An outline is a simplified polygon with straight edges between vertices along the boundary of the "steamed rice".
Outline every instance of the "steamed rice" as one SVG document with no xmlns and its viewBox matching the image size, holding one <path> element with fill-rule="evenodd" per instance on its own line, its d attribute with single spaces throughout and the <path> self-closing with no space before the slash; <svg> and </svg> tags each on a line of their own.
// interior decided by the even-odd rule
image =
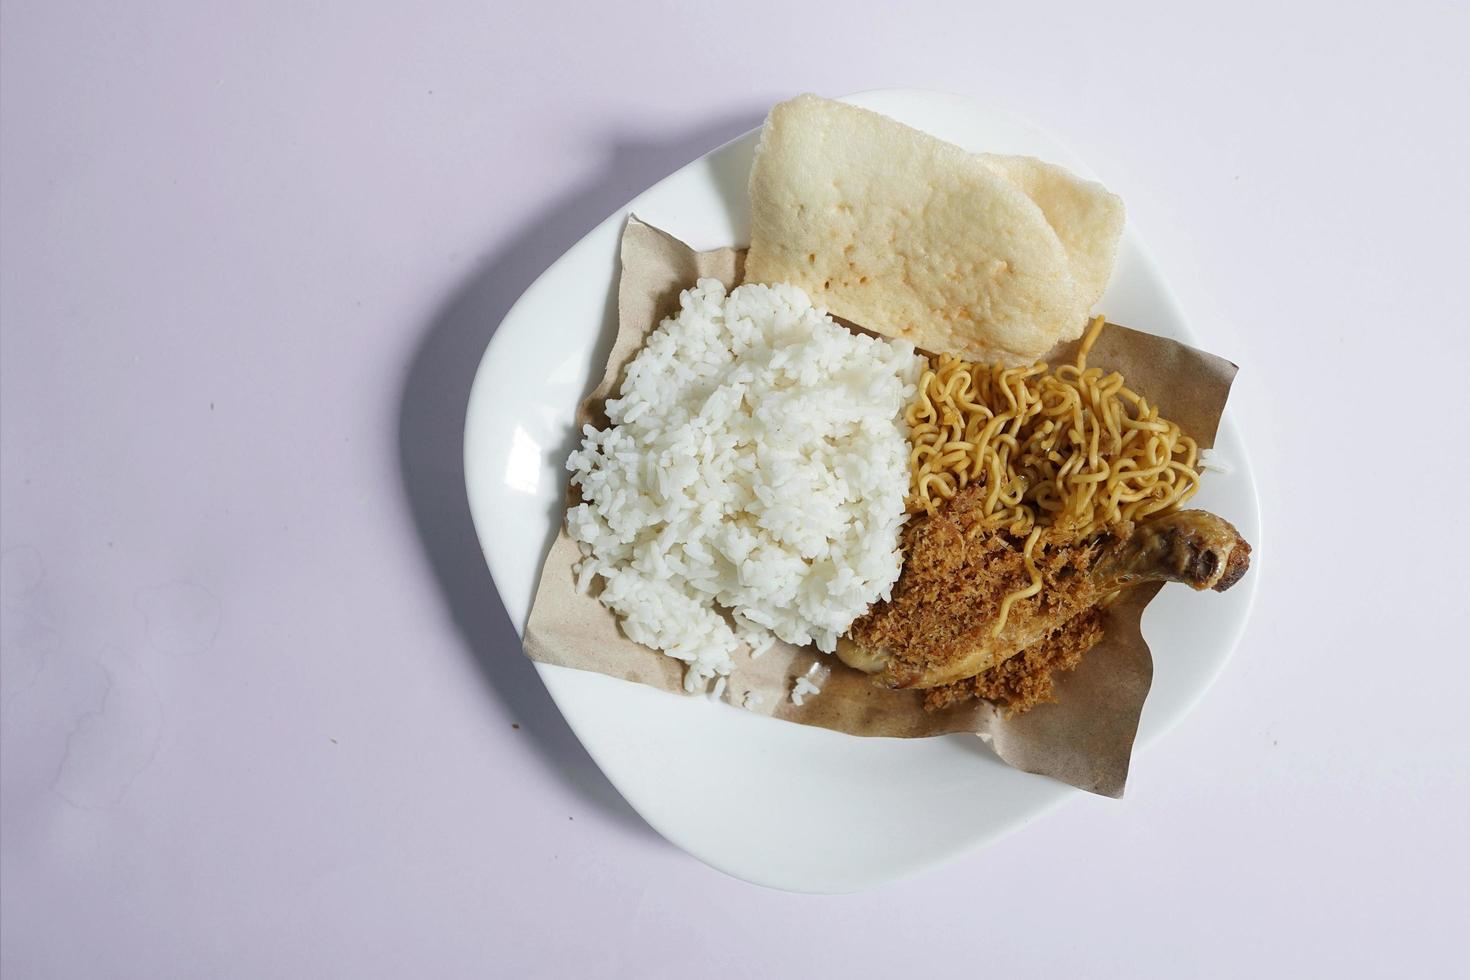
<svg viewBox="0 0 1470 980">
<path fill-rule="evenodd" d="M 803 676 L 797 678 L 789 697 L 791 702 L 797 706 L 803 706 L 807 696 L 819 694 L 821 689 Z"/>
<path fill-rule="evenodd" d="M 818 663 L 813 663 L 803 675 L 797 677 L 789 696 L 791 702 L 797 706 L 803 706 L 807 698 L 821 694 L 821 686 L 830 674 L 830 669 Z"/>
<path fill-rule="evenodd" d="M 829 652 L 854 619 L 889 593 L 900 571 L 899 533 L 905 518 L 909 445 L 902 410 L 914 395 L 923 364 L 910 343 L 857 335 L 834 322 L 794 286 L 746 284 L 727 294 L 721 282 L 706 278 L 680 296 L 681 311 L 654 330 L 627 369 L 618 397 L 607 402 L 608 429 L 585 426 L 582 445 L 566 463 L 584 501 L 567 512 L 567 530 L 583 552 L 576 569 L 579 590 L 599 588 L 598 598 L 619 616 L 626 636 L 687 663 L 685 686 L 691 692 L 733 669 L 733 656 L 744 644 L 755 656 L 779 639 Z"/>
</svg>

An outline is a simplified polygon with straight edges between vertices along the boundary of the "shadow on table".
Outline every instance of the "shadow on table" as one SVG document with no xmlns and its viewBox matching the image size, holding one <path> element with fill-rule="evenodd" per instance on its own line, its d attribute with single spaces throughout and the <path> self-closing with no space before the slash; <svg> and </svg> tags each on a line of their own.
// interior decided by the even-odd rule
<svg viewBox="0 0 1470 980">
<path fill-rule="evenodd" d="M 528 659 L 521 652 L 519 638 L 495 590 L 477 542 L 465 493 L 462 439 L 468 395 L 484 348 L 512 304 L 544 269 L 597 224 L 645 188 L 709 150 L 761 123 L 761 112 L 732 115 L 668 141 L 653 143 L 614 138 L 605 167 L 595 178 L 555 202 L 510 233 L 445 302 L 428 325 L 410 363 L 401 395 L 398 438 L 402 476 L 415 524 L 447 604 L 490 693 L 521 726 L 519 733 L 581 797 L 641 836 L 654 834 L 605 778 L 564 721 Z"/>
</svg>

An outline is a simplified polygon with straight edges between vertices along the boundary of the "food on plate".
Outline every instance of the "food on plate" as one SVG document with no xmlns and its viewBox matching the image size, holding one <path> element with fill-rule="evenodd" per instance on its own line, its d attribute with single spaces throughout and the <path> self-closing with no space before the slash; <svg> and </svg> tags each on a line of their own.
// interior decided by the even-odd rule
<svg viewBox="0 0 1470 980">
<path fill-rule="evenodd" d="M 829 651 L 854 619 L 888 594 L 900 571 L 899 535 L 906 517 L 910 446 L 904 416 L 925 363 L 909 343 L 855 334 L 819 311 L 795 286 L 747 284 L 727 293 L 719 281 L 706 278 L 681 295 L 679 313 L 659 325 L 627 368 L 617 397 L 606 402 L 607 428 L 584 427 L 582 444 L 567 463 L 582 499 L 567 512 L 566 529 L 581 549 L 576 582 L 618 615 L 626 636 L 687 663 L 685 686 L 690 692 L 731 671 L 733 654 L 745 643 L 758 653 L 776 638 Z"/>
<path fill-rule="evenodd" d="M 892 596 L 855 623 L 838 656 L 891 687 L 934 688 L 983 675 L 1027 650 L 1030 654 L 998 676 L 980 676 L 967 689 L 977 693 L 1004 683 L 1012 710 L 1025 710 L 1050 691 L 1052 669 L 1067 669 L 1103 635 L 1090 616 L 1076 627 L 1067 626 L 1124 588 L 1150 581 L 1182 581 L 1197 589 L 1225 590 L 1241 577 L 1251 549 L 1228 522 L 1202 511 L 1179 511 L 1199 486 L 1196 443 L 1115 373 L 1087 365 L 1088 355 L 1105 321 L 1095 317 L 1071 364 L 1017 368 L 971 364 L 943 354 L 922 377 L 916 401 L 906 413 L 912 445 L 909 509 L 927 515 L 905 532 L 905 568 Z M 928 699 L 931 708 L 952 702 L 958 690 Z"/>
<path fill-rule="evenodd" d="M 909 510 L 934 514 L 940 503 L 973 482 L 986 484 L 982 528 L 1006 526 L 1023 536 L 1041 525 L 1080 538 L 1114 525 L 1178 508 L 1198 490 L 1197 444 L 1141 394 L 1132 391 L 1121 374 L 1086 365 L 1090 350 L 1106 321 L 1095 317 L 1073 362 L 1050 370 L 1044 362 L 1010 369 L 998 364 L 972 364 L 943 353 L 921 379 L 918 397 L 906 412 L 912 442 Z"/>
<path fill-rule="evenodd" d="M 1056 676 L 1073 669 L 1080 663 L 1082 656 L 1103 639 L 1108 617 L 1100 606 L 1094 606 L 1066 621 L 1038 642 L 974 677 L 924 690 L 925 710 L 936 711 L 974 699 L 979 699 L 1003 705 L 1009 714 L 1023 713 L 1040 704 L 1055 700 L 1054 689 Z"/>
<path fill-rule="evenodd" d="M 1110 276 L 1124 219 L 1121 201 L 1099 185 L 1078 179 L 1061 168 L 1028 158 L 973 154 L 871 111 L 806 95 L 775 106 L 765 124 L 749 181 L 753 223 L 745 273 L 749 281 L 794 283 L 832 313 L 883 334 L 907 338 L 926 350 L 1009 364 L 1030 362 L 1060 342 L 1078 337 Z"/>
<path fill-rule="evenodd" d="M 1090 616 L 1098 605 L 1123 589 L 1149 582 L 1178 581 L 1197 589 L 1225 590 L 1239 580 L 1248 563 L 1249 547 L 1227 521 L 1203 511 L 1184 511 L 1153 517 L 1138 524 L 1125 522 L 1098 536 L 1041 535 L 1038 527 L 1025 537 L 987 525 L 984 485 L 971 485 L 936 514 L 915 522 L 905 535 L 905 569 L 891 596 L 855 623 L 837 654 L 892 688 L 932 688 L 972 678 L 1035 646 L 1061 641 L 1080 655 L 1086 648 L 1066 625 L 1079 616 Z M 1086 619 L 1082 633 L 1095 642 L 1102 634 Z M 1025 542 L 1041 540 L 1028 556 Z"/>
<path fill-rule="evenodd" d="M 615 613 L 626 637 L 684 663 L 683 687 L 752 707 L 764 697 L 729 680 L 739 652 L 758 658 L 775 643 L 814 647 L 934 711 L 980 698 L 1019 713 L 1054 698 L 1057 679 L 1107 636 L 1114 601 L 1133 586 L 1169 581 L 1224 592 L 1245 574 L 1252 549 L 1228 521 L 1204 511 L 1182 509 L 1199 488 L 1203 463 L 1197 442 L 1122 374 L 1088 362 L 1106 320 L 1089 312 L 1108 287 L 1124 218 L 1117 196 L 1052 164 L 1026 157 L 974 154 L 865 110 L 804 95 L 774 108 L 763 130 L 751 175 L 752 228 L 743 286 L 703 278 L 680 295 L 680 310 L 647 335 L 605 408 L 606 425 L 587 425 L 567 464 L 580 499 L 567 510 L 566 531 L 577 547 L 576 586 Z M 764 692 L 799 709 L 821 694 L 831 668 L 808 657 L 781 663 L 783 690 L 767 681 Z M 1040 358 L 1071 350 L 1055 367 Z"/>
<path fill-rule="evenodd" d="M 980 153 L 977 159 L 1019 188 L 1038 206 L 1065 249 L 1084 313 L 1100 300 L 1110 281 L 1125 220 L 1125 211 L 1121 199 L 1096 182 L 1083 180 L 1060 166 L 1031 157 Z"/>
</svg>

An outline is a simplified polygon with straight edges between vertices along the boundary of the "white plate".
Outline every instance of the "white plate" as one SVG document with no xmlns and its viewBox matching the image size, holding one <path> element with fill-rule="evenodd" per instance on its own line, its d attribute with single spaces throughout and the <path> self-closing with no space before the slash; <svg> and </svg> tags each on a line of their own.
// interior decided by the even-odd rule
<svg viewBox="0 0 1470 980">
<path fill-rule="evenodd" d="M 768 719 L 700 698 L 674 696 L 592 673 L 537 664 L 540 675 L 573 731 L 628 802 L 665 838 L 721 871 L 758 884 L 806 892 L 849 892 L 913 873 L 994 840 L 1080 791 L 1003 766 L 978 738 L 962 735 L 923 740 L 863 739 Z M 523 631 L 540 567 L 561 513 L 574 410 L 607 355 L 620 230 L 630 211 L 701 250 L 748 241 L 746 179 L 757 135 L 754 131 L 695 161 L 643 193 L 588 234 L 545 272 L 510 310 L 484 355 L 471 393 L 465 435 L 467 494 L 482 548 L 511 620 Z M 1140 727 L 1139 747 L 1154 741 L 1198 701 L 1225 663 L 1245 624 L 1258 575 L 1253 574 L 1223 596 L 1170 587 L 1149 607 L 1143 627 L 1154 653 L 1156 673 Z M 1025 123 L 954 96 L 914 90 L 880 90 L 846 98 L 973 150 L 1035 155 L 1090 174 L 1064 146 Z M 1124 234 L 1113 282 L 1097 308 L 1116 322 L 1199 345 L 1152 260 L 1131 227 Z M 1246 449 L 1227 414 L 1216 449 L 1232 470 L 1209 475 L 1196 502 L 1229 518 L 1251 542 L 1260 543 L 1256 494 Z M 1202 346 L 1226 347 L 1217 336 Z"/>
</svg>

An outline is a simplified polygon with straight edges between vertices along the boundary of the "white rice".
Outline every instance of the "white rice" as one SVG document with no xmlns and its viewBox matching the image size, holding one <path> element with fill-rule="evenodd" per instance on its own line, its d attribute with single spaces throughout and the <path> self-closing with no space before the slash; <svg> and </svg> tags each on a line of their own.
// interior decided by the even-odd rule
<svg viewBox="0 0 1470 980">
<path fill-rule="evenodd" d="M 618 614 L 627 637 L 686 662 L 685 688 L 692 692 L 732 670 L 732 656 L 744 643 L 756 657 L 777 637 L 795 645 L 813 643 L 828 653 L 855 618 L 890 592 L 902 564 L 898 544 L 909 477 L 907 429 L 901 411 L 914 395 L 923 364 L 910 343 L 859 336 L 835 323 L 794 286 L 747 284 L 727 294 L 719 281 L 706 279 L 680 296 L 681 311 L 658 326 L 628 368 L 618 398 L 607 401 L 608 429 L 585 427 L 583 444 L 566 464 L 585 501 L 569 510 L 566 525 L 584 555 L 575 573 L 584 592 L 600 580 L 599 600 Z"/>
<path fill-rule="evenodd" d="M 1197 461 L 1199 469 L 1212 471 L 1224 475 L 1231 474 L 1232 470 L 1229 464 L 1220 459 L 1214 449 L 1199 449 Z"/>
<path fill-rule="evenodd" d="M 830 674 L 830 669 L 819 663 L 813 663 L 804 674 L 796 679 L 790 694 L 790 699 L 796 706 L 802 706 L 807 696 L 815 696 L 821 693 L 821 686 Z"/>
</svg>

